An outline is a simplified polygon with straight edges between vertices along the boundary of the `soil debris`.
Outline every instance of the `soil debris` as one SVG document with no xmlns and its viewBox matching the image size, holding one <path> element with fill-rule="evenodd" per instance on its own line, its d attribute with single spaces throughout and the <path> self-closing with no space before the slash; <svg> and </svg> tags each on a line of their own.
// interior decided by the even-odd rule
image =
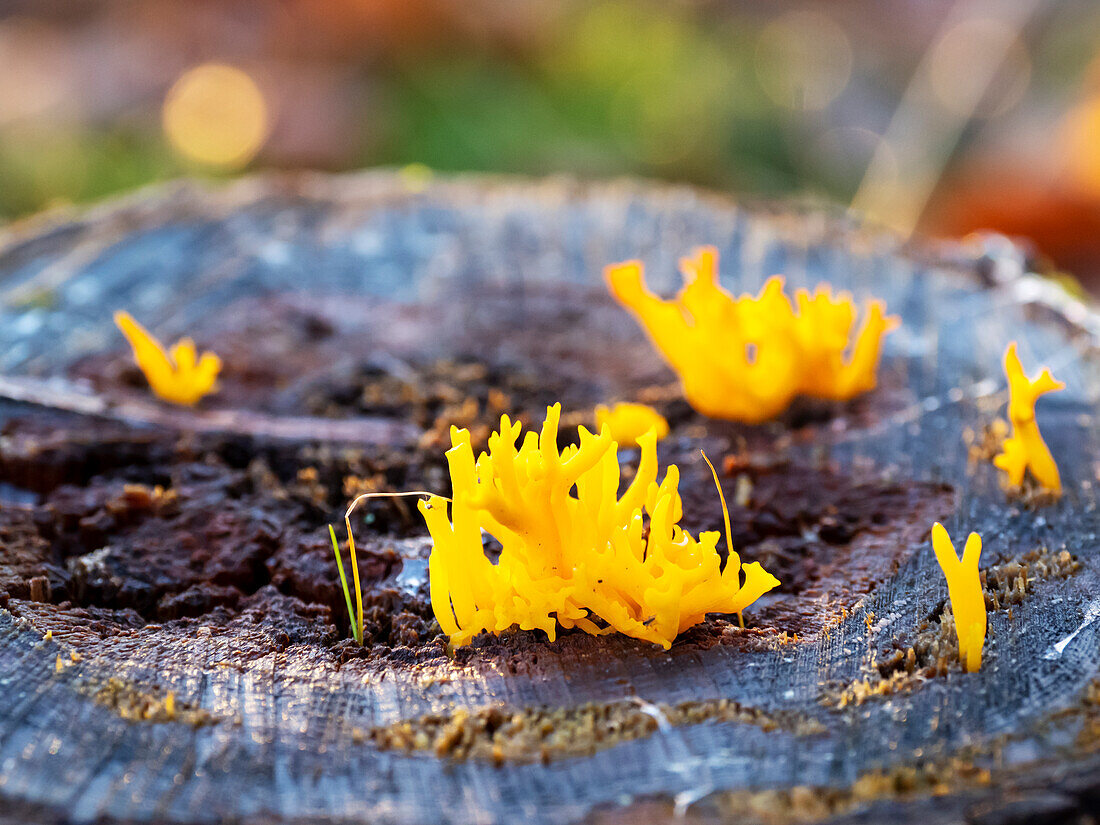
<svg viewBox="0 0 1100 825">
<path fill-rule="evenodd" d="M 95 702 L 114 711 L 126 721 L 154 723 L 177 722 L 196 727 L 217 724 L 221 718 L 202 708 L 178 699 L 173 691 L 136 683 L 111 676 L 107 681 L 89 683 L 81 686 L 80 690 L 93 698 Z"/>
<path fill-rule="evenodd" d="M 983 427 L 980 433 L 976 433 L 972 427 L 965 427 L 962 432 L 962 440 L 968 451 L 968 470 L 971 472 L 982 463 L 991 463 L 994 457 L 1002 451 L 1004 442 L 1009 433 L 1009 426 L 1007 421 L 998 417 Z"/>
<path fill-rule="evenodd" d="M 456 761 L 471 760 L 489 761 L 495 764 L 543 762 L 588 755 L 621 743 L 646 737 L 663 728 L 713 721 L 751 724 L 766 730 L 785 729 L 804 737 L 825 732 L 820 722 L 802 715 L 785 712 L 770 714 L 755 708 L 748 708 L 728 699 L 691 701 L 674 705 L 627 701 L 586 704 L 572 708 L 536 708 L 517 710 L 497 707 L 474 710 L 459 708 L 449 714 L 432 715 L 371 730 L 359 736 L 386 750 L 423 751 Z"/>
</svg>

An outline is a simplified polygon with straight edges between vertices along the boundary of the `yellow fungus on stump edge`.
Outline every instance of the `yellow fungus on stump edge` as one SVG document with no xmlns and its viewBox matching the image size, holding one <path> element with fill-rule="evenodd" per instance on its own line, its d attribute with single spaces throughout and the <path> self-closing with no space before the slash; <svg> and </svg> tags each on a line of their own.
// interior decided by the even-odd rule
<svg viewBox="0 0 1100 825">
<path fill-rule="evenodd" d="M 769 279 L 758 296 L 733 297 L 718 285 L 716 249 L 705 246 L 680 262 L 685 284 L 674 300 L 663 301 L 646 288 L 642 262 L 632 261 L 607 266 L 604 276 L 614 297 L 637 317 L 656 347 L 680 376 L 685 396 L 696 410 L 711 417 L 757 423 L 773 418 L 787 408 L 796 395 L 842 401 L 874 389 L 883 336 L 898 325 L 897 318 L 885 315 L 884 304 L 872 300 L 865 308 L 863 325 L 853 341 L 851 334 L 857 312 L 850 294 L 841 292 L 834 297 L 828 285 L 820 285 L 813 294 L 801 289 L 795 292 L 795 304 L 783 293 L 784 281 L 778 276 Z"/>
<path fill-rule="evenodd" d="M 669 432 L 669 424 L 663 416 L 651 407 L 638 403 L 623 402 L 610 407 L 599 405 L 595 408 L 595 418 L 597 430 L 602 429 L 605 424 L 609 427 L 612 439 L 621 445 L 634 445 L 638 443 L 638 438 L 653 429 L 657 441 L 665 438 Z"/>
<path fill-rule="evenodd" d="M 1036 421 L 1035 406 L 1038 397 L 1046 393 L 1065 389 L 1065 384 L 1054 379 L 1049 369 L 1044 368 L 1036 379 L 1026 377 L 1017 352 L 1017 344 L 1013 341 L 1007 347 L 1004 358 L 1004 365 L 1010 392 L 1008 415 L 1012 425 L 1012 435 L 1003 443 L 1002 452 L 993 459 L 995 466 L 1006 472 L 1009 485 L 1015 487 L 1021 486 L 1027 469 L 1040 485 L 1056 495 L 1060 495 L 1062 488 L 1057 465 L 1042 437 Z"/>
<path fill-rule="evenodd" d="M 178 341 L 167 353 L 159 341 L 126 312 L 118 310 L 114 315 L 114 320 L 131 345 L 137 365 L 142 371 L 155 395 L 165 401 L 177 404 L 191 406 L 215 390 L 216 380 L 222 364 L 217 355 L 208 351 L 199 358 L 193 340 L 186 337 Z"/>
<path fill-rule="evenodd" d="M 941 523 L 937 522 L 932 527 L 932 544 L 938 562 L 947 580 L 949 597 L 957 633 L 961 661 L 968 672 L 976 672 L 981 668 L 982 653 L 987 627 L 987 619 L 984 595 L 980 580 L 978 566 L 982 545 L 981 537 L 975 532 L 970 534 L 965 545 L 962 558 L 958 557 L 949 535 Z"/>
<path fill-rule="evenodd" d="M 598 634 L 616 631 L 669 648 L 677 634 L 703 620 L 707 613 L 739 613 L 780 582 L 755 562 L 743 565 L 732 547 L 723 570 L 717 550 L 719 532 L 704 532 L 696 539 L 678 526 L 683 507 L 678 492 L 679 469 L 672 464 L 659 484 L 654 432 L 640 436 L 641 457 L 637 472 L 622 496 L 618 496 L 620 476 L 616 443 L 606 425 L 597 436 L 580 426 L 580 444 L 557 450 L 560 404 L 549 408 L 541 432 L 521 435 L 522 425 L 502 415 L 500 430 L 489 437 L 489 449 L 474 460 L 469 431 L 451 428 L 452 448 L 446 453 L 454 492 L 449 514 L 446 500 L 435 495 L 419 504 L 434 542 L 429 562 L 431 600 L 437 620 L 454 645 L 465 645 L 481 630 L 498 633 L 516 625 L 525 630 L 542 629 L 553 641 L 558 625 Z M 483 530 L 501 543 L 499 562 L 493 564 L 484 552 Z"/>
</svg>

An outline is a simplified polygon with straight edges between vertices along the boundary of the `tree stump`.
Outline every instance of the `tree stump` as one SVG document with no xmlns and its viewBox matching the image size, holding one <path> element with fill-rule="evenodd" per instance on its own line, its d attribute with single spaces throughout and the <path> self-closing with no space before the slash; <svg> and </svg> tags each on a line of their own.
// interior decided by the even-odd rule
<svg viewBox="0 0 1100 825">
<path fill-rule="evenodd" d="M 746 206 L 683 187 L 457 177 L 411 189 L 399 175 L 377 172 L 351 176 L 258 177 L 214 190 L 175 184 L 75 214 L 53 214 L 7 228 L 0 248 L 0 822 L 605 822 L 1008 821 L 1075 816 L 1100 798 L 1100 637 L 1096 319 L 1003 239 L 913 249 L 844 215 L 787 206 Z M 449 652 L 431 615 L 426 586 L 427 534 L 407 502 L 373 503 L 355 521 L 368 616 L 366 645 L 352 643 L 326 532 L 354 493 L 375 489 L 447 489 L 443 455 L 451 422 L 483 439 L 503 410 L 537 425 L 547 404 L 560 400 L 571 423 L 585 423 L 596 402 L 644 399 L 673 423 L 660 458 L 681 466 L 687 529 L 718 529 L 721 511 L 698 450 L 722 458 L 737 550 L 776 573 L 785 584 L 737 619 L 715 615 L 665 651 L 625 637 L 514 631 Z M 680 400 L 674 378 L 599 279 L 605 263 L 640 257 L 658 290 L 676 288 L 676 260 L 701 243 L 718 247 L 725 286 L 749 292 L 779 272 L 794 286 L 832 285 L 884 300 L 903 325 L 888 338 L 878 390 L 848 405 L 798 405 L 779 421 L 755 427 L 704 421 Z M 1061 469 L 1066 494 L 1055 503 L 1006 494 L 989 459 L 994 422 L 1007 400 L 1000 356 L 1014 339 L 1029 373 L 1046 363 L 1068 388 L 1040 402 L 1038 419 Z M 188 334 L 226 360 L 221 392 L 194 409 L 168 408 L 148 395 L 110 318 L 121 307 L 168 341 Z M 982 533 L 989 628 L 982 670 L 962 672 L 945 608 L 946 586 L 927 537 L 933 520 L 942 521 L 960 548 L 969 530 Z"/>
</svg>

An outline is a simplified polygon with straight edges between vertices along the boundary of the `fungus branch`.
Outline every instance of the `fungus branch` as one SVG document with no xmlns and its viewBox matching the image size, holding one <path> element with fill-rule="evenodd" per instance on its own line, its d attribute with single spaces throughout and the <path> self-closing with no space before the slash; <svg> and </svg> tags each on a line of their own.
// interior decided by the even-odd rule
<svg viewBox="0 0 1100 825">
<path fill-rule="evenodd" d="M 193 406 L 206 395 L 214 391 L 217 377 L 222 365 L 218 356 L 211 352 L 205 352 L 199 358 L 194 342 L 189 338 L 182 338 L 168 352 L 159 341 L 126 312 L 119 311 L 114 314 L 114 321 L 130 343 L 137 364 L 144 374 L 154 394 L 165 401 L 186 406 Z"/>
<path fill-rule="evenodd" d="M 595 409 L 596 429 L 602 429 L 606 424 L 610 429 L 612 439 L 621 445 L 635 446 L 642 435 L 653 430 L 658 441 L 664 438 L 669 434 L 669 424 L 663 416 L 648 405 L 637 403 L 619 403 L 611 407 L 599 404 Z"/>
<path fill-rule="evenodd" d="M 949 597 L 958 638 L 960 658 L 968 672 L 976 672 L 981 668 L 982 654 L 987 627 L 987 618 L 985 600 L 980 580 L 978 565 L 982 546 L 981 536 L 972 532 L 967 539 L 961 560 L 957 555 L 949 535 L 941 523 L 937 522 L 932 527 L 932 541 L 935 555 L 948 583 Z"/>
<path fill-rule="evenodd" d="M 1062 488 L 1058 468 L 1038 428 L 1035 413 L 1036 400 L 1043 394 L 1064 389 L 1066 384 L 1054 379 L 1049 369 L 1044 368 L 1037 378 L 1027 378 L 1018 356 L 1016 342 L 1011 342 L 1005 351 L 1004 364 L 1010 392 L 1008 415 L 1012 425 L 1012 435 L 1003 443 L 1002 452 L 993 459 L 996 466 L 1007 474 L 1008 485 L 1019 488 L 1028 470 L 1042 487 L 1056 495 L 1060 495 Z"/>
<path fill-rule="evenodd" d="M 679 375 L 686 399 L 700 412 L 711 417 L 757 423 L 773 418 L 787 408 L 796 395 L 842 401 L 874 389 L 883 336 L 898 325 L 897 318 L 885 314 L 883 302 L 873 300 L 863 309 L 864 321 L 857 335 L 851 335 L 857 313 L 850 293 L 832 294 L 829 285 L 820 285 L 814 293 L 798 289 L 794 303 L 784 294 L 782 277 L 770 278 L 758 296 L 733 297 L 718 285 L 716 249 L 706 246 L 680 262 L 685 284 L 674 300 L 664 302 L 645 287 L 643 265 L 635 260 L 606 267 L 605 278 L 614 297 L 633 313 L 646 330 L 652 342 Z"/>
<path fill-rule="evenodd" d="M 598 435 L 579 427 L 580 443 L 557 450 L 560 405 L 550 407 L 540 433 L 526 432 L 506 416 L 475 463 L 469 431 L 451 428 L 452 447 L 447 454 L 454 496 L 450 508 L 436 495 L 419 504 L 434 542 L 428 565 L 434 614 L 454 645 L 465 645 L 480 631 L 500 632 L 516 625 L 525 630 L 542 629 L 553 641 L 558 625 L 600 635 L 615 630 L 668 648 L 677 634 L 713 613 L 739 613 L 780 582 L 756 562 L 743 565 L 732 547 L 724 569 L 717 551 L 718 532 L 704 532 L 697 539 L 678 526 L 683 507 L 678 491 L 679 471 L 674 464 L 657 483 L 656 435 L 650 431 L 637 439 L 642 453 L 635 477 L 620 497 L 617 446 L 606 424 Z M 484 555 L 483 531 L 499 541 L 502 549 L 496 564 Z"/>
</svg>

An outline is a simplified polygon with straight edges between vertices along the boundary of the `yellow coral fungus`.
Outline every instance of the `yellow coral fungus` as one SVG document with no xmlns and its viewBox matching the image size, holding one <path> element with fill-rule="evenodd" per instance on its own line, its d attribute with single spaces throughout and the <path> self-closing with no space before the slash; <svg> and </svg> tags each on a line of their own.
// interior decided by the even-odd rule
<svg viewBox="0 0 1100 825">
<path fill-rule="evenodd" d="M 622 445 L 635 445 L 640 437 L 652 429 L 655 433 L 656 439 L 660 440 L 667 436 L 669 429 L 668 421 L 653 408 L 640 403 L 619 403 L 610 408 L 604 405 L 598 405 L 595 409 L 596 429 L 601 429 L 606 425 L 610 428 L 611 439 Z"/>
<path fill-rule="evenodd" d="M 193 340 L 185 337 L 179 341 L 167 352 L 158 340 L 124 311 L 117 311 L 114 316 L 114 320 L 129 342 L 133 350 L 135 361 L 144 374 L 154 394 L 163 400 L 180 405 L 193 405 L 206 395 L 214 391 L 217 376 L 221 368 L 221 360 L 213 352 L 205 352 L 199 359 Z"/>
<path fill-rule="evenodd" d="M 1012 435 L 1003 443 L 1002 452 L 994 458 L 994 465 L 1005 471 L 1009 485 L 1018 486 L 1023 482 L 1025 473 L 1028 469 L 1039 484 L 1056 495 L 1060 495 L 1062 489 L 1058 468 L 1039 430 L 1035 416 L 1035 403 L 1040 395 L 1065 388 L 1065 384 L 1055 379 L 1045 367 L 1037 378 L 1031 379 L 1026 376 L 1017 353 L 1017 342 L 1011 342 L 1005 351 L 1004 364 L 1010 392 L 1008 416 L 1012 424 Z"/>
<path fill-rule="evenodd" d="M 971 533 L 966 542 L 962 558 L 958 557 L 949 535 L 940 523 L 936 522 L 932 529 L 932 542 L 935 555 L 948 583 L 949 598 L 954 618 L 960 651 L 960 658 L 968 672 L 975 672 L 980 668 L 987 625 L 985 600 L 979 576 L 978 566 L 982 545 L 981 537 L 976 533 Z"/>
<path fill-rule="evenodd" d="M 723 570 L 717 550 L 718 532 L 704 532 L 696 539 L 678 526 L 682 511 L 678 468 L 672 464 L 659 484 L 654 432 L 640 436 L 641 457 L 635 477 L 620 497 L 617 446 L 606 425 L 597 436 L 580 426 L 580 443 L 558 451 L 559 404 L 549 408 L 541 433 L 527 432 L 517 448 L 522 426 L 503 415 L 499 431 L 489 437 L 489 449 L 475 460 L 468 431 L 451 428 L 452 447 L 447 455 L 454 494 L 449 515 L 446 500 L 436 495 L 419 504 L 434 542 L 429 561 L 431 601 L 439 623 L 455 645 L 464 645 L 482 629 L 498 633 L 516 624 L 523 629 L 543 629 L 553 641 L 558 625 L 600 634 L 615 630 L 668 648 L 679 632 L 703 620 L 707 613 L 739 613 L 779 582 L 756 562 L 743 565 L 732 547 Z M 498 540 L 502 549 L 495 565 L 484 553 L 483 531 Z"/>
<path fill-rule="evenodd" d="M 801 289 L 795 292 L 795 304 L 783 293 L 784 281 L 778 276 L 769 279 L 758 296 L 733 297 L 718 285 L 716 249 L 706 246 L 680 262 L 685 284 L 675 300 L 663 301 L 645 287 L 643 265 L 635 260 L 606 267 L 605 277 L 613 296 L 633 313 L 646 330 L 654 344 L 679 375 L 686 398 L 699 412 L 712 417 L 758 423 L 783 412 L 796 395 L 843 401 L 874 388 L 883 336 L 897 325 L 897 318 L 885 316 L 882 301 L 871 301 L 865 309 L 863 325 L 853 342 L 851 334 L 856 312 L 851 296 L 843 291 L 834 297 L 828 285 L 820 285 L 813 294 Z"/>
</svg>

